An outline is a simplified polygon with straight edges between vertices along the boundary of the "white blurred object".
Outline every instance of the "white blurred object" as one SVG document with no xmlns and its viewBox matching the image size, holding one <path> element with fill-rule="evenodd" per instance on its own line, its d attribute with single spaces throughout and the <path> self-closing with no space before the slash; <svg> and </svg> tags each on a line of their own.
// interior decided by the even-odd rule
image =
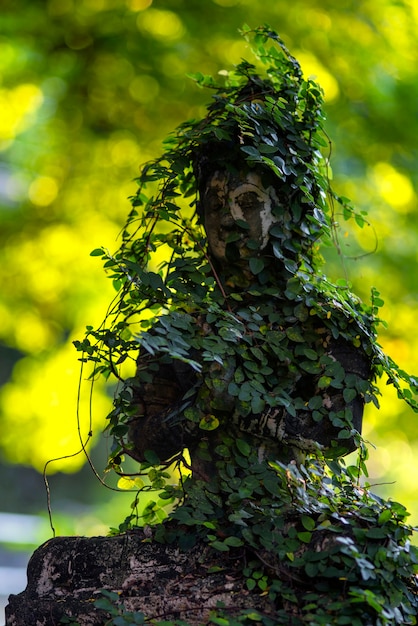
<svg viewBox="0 0 418 626">
<path fill-rule="evenodd" d="M 29 544 L 37 544 L 41 535 L 44 534 L 46 523 L 44 519 L 34 515 L 28 515 L 9 513 L 0 513 L 0 543 L 6 543 Z"/>
</svg>

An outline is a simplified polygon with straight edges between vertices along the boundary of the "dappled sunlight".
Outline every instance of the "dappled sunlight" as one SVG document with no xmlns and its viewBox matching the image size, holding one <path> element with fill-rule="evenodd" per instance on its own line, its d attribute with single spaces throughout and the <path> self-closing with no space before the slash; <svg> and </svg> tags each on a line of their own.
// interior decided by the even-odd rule
<svg viewBox="0 0 418 626">
<path fill-rule="evenodd" d="M 409 5 L 411 7 L 412 13 L 414 17 L 415 22 L 418 24 L 418 0 L 406 0 L 408 6 Z"/>
<path fill-rule="evenodd" d="M 29 310 L 35 311 L 35 302 L 39 308 L 40 323 L 58 323 L 58 318 L 52 319 L 50 311 L 57 308 L 61 310 L 63 301 L 67 296 L 68 292 L 73 290 L 77 287 L 76 280 L 82 280 L 86 286 L 86 279 L 94 285 L 96 279 L 103 276 L 102 269 L 98 264 L 94 268 L 94 261 L 89 255 L 91 248 L 91 242 L 89 232 L 80 235 L 74 228 L 64 224 L 59 224 L 43 229 L 36 238 L 19 241 L 19 253 L 15 255 L 15 248 L 12 240 L 4 253 L 4 257 L 7 261 L 5 280 L 14 278 L 17 286 L 19 281 L 23 279 L 23 283 L 20 287 L 23 301 L 18 309 L 23 311 L 28 306 L 24 302 L 25 297 L 32 305 Z M 18 312 L 16 317 L 17 329 L 28 334 L 27 341 L 30 341 L 30 330 L 23 324 L 19 323 Z M 110 287 L 103 278 L 103 286 L 99 293 L 111 294 Z M 102 298 L 96 296 L 95 301 L 97 306 Z M 106 233 L 104 220 L 102 226 L 102 234 Z M 42 348 L 47 349 L 51 344 L 47 342 Z M 17 346 L 25 352 L 25 348 L 18 343 Z M 72 307 L 71 301 L 67 306 Z M 66 311 L 62 310 L 64 317 Z M 114 235 L 112 230 L 112 239 Z"/>
<path fill-rule="evenodd" d="M 386 39 L 396 52 L 397 58 L 397 63 L 403 57 L 408 64 L 416 62 L 418 54 L 416 42 L 416 27 L 418 23 L 418 13 L 416 0 L 409 0 L 404 4 L 411 7 L 411 11 L 405 10 L 404 6 L 393 3 L 385 3 L 382 13 L 382 17 L 379 24 Z M 414 70 L 412 65 L 405 65 L 403 69 L 408 73 L 412 73 Z M 394 73 L 398 75 L 395 69 L 395 63 L 388 63 L 388 67 L 392 66 Z"/>
<path fill-rule="evenodd" d="M 403 304 L 399 301 L 400 294 L 404 293 L 406 285 L 404 280 L 407 275 L 412 279 L 413 273 L 409 271 L 399 276 L 399 267 L 407 255 L 414 257 L 416 249 L 416 220 L 418 201 L 411 178 L 402 173 L 386 162 L 379 162 L 369 169 L 365 178 L 343 178 L 340 185 L 340 190 L 344 196 L 361 198 L 361 207 L 368 209 L 367 224 L 361 228 L 353 223 L 345 223 L 340 215 L 335 216 L 339 227 L 341 249 L 348 258 L 358 257 L 358 266 L 352 265 L 353 279 L 359 272 L 367 280 L 367 284 L 377 286 L 379 290 L 384 289 L 384 298 L 387 306 L 396 307 Z M 385 276 L 376 271 L 382 263 L 386 263 Z M 362 254 L 372 253 L 362 260 Z"/>
<path fill-rule="evenodd" d="M 331 102 L 339 96 L 339 88 L 338 83 L 334 77 L 325 68 L 315 56 L 305 51 L 296 50 L 294 54 L 300 63 L 305 77 L 310 78 L 316 82 L 318 82 L 324 92 L 324 99 L 326 103 Z"/>
<path fill-rule="evenodd" d="M 185 33 L 185 29 L 181 19 L 178 14 L 168 10 L 163 10 L 154 8 L 150 8 L 145 12 L 139 13 L 137 21 L 138 29 L 144 31 L 157 38 L 167 40 L 171 42 L 179 40 Z"/>
<path fill-rule="evenodd" d="M 371 490 L 381 496 L 406 504 L 413 524 L 418 517 L 418 502 L 416 498 L 416 486 L 418 482 L 418 469 L 416 461 L 418 454 L 418 441 L 410 442 L 404 431 L 396 427 L 396 416 L 393 426 L 380 435 L 378 434 L 379 428 L 379 423 L 376 424 L 376 428 L 370 426 L 369 418 L 371 414 L 366 411 L 365 432 L 364 434 L 366 441 L 370 442 L 369 449 L 368 471 L 369 475 L 368 481 L 371 485 Z M 383 421 L 388 415 L 387 408 L 378 418 Z M 395 411 L 399 410 L 399 400 L 391 405 Z M 383 401 L 386 401 L 386 393 Z M 416 419 L 412 413 L 412 419 Z"/>
<path fill-rule="evenodd" d="M 226 67 L 217 67 L 217 71 L 223 70 L 230 71 L 233 65 L 239 64 L 242 59 L 248 54 L 248 43 L 241 39 L 237 40 L 231 36 L 221 35 L 215 32 L 212 40 L 205 43 L 207 53 L 209 57 L 208 62 L 208 71 L 212 71 L 211 67 L 210 67 L 215 59 L 219 59 Z"/>
<path fill-rule="evenodd" d="M 128 7 L 131 11 L 142 11 L 150 7 L 153 1 L 154 0 L 126 0 L 126 3 Z"/>
<path fill-rule="evenodd" d="M 29 83 L 24 83 L 10 89 L 0 89 L 0 108 L 1 112 L 0 121 L 0 150 L 6 149 L 15 138 L 19 134 L 25 131 L 35 121 L 33 116 L 42 104 L 43 100 L 42 90 L 36 85 Z"/>
<path fill-rule="evenodd" d="M 59 192 L 59 188 L 57 180 L 49 176 L 40 176 L 33 181 L 29 186 L 28 195 L 32 203 L 39 206 L 48 206 L 55 200 Z"/>
<path fill-rule="evenodd" d="M 161 56 L 161 64 L 160 66 L 162 71 L 166 77 L 172 80 L 176 78 L 182 79 L 188 69 L 186 62 L 178 54 L 169 52 Z M 175 101 L 169 104 L 171 106 L 175 105 Z"/>
<path fill-rule="evenodd" d="M 417 207 L 417 199 L 410 179 L 406 176 L 398 171 L 388 163 L 380 162 L 373 167 L 373 180 L 380 195 L 385 201 L 401 213 L 405 213 Z"/>
<path fill-rule="evenodd" d="M 414 418 L 414 413 L 405 405 L 400 403 L 395 390 L 392 385 L 386 385 L 386 378 L 378 383 L 381 394 L 379 398 L 380 409 L 371 404 L 366 404 L 363 424 L 364 426 L 364 437 L 374 443 L 376 443 L 373 438 L 377 435 L 380 441 L 388 439 L 390 441 L 389 432 L 398 431 L 401 417 Z"/>
<path fill-rule="evenodd" d="M 15 317 L 13 321 L 13 327 L 15 344 L 21 350 L 26 353 L 31 353 L 42 352 L 48 346 L 54 345 L 55 341 L 55 335 L 56 329 L 48 321 L 41 318 L 36 310 L 27 308 L 15 310 Z M 18 318 L 18 324 L 15 323 Z"/>
<path fill-rule="evenodd" d="M 14 463 L 31 464 L 40 471 L 50 459 L 67 455 L 72 455 L 80 449 L 78 430 L 79 425 L 83 442 L 87 442 L 91 419 L 95 437 L 101 433 L 103 426 L 103 416 L 109 412 L 111 404 L 101 393 L 95 394 L 93 409 L 90 416 L 90 383 L 83 378 L 79 412 L 77 408 L 78 388 L 81 364 L 76 360 L 73 346 L 67 345 L 40 359 L 28 357 L 20 361 L 15 369 L 13 380 L 5 385 L 0 392 L 0 407 L 14 407 L 3 412 L 2 424 L 5 430 L 1 445 L 4 454 Z M 76 456 L 56 462 L 50 467 L 50 471 L 73 471 L 79 469 L 85 462 L 85 456 L 81 453 Z M 31 380 L 31 385 L 26 388 L 24 380 Z"/>
<path fill-rule="evenodd" d="M 113 134 L 109 143 L 109 154 L 113 165 L 120 167 L 132 166 L 140 160 L 141 153 L 138 144 L 135 140 L 135 136 L 126 133 L 115 133 Z"/>
<path fill-rule="evenodd" d="M 145 103 L 152 102 L 158 95 L 160 91 L 160 87 L 158 81 L 150 75 L 144 74 L 135 76 L 129 85 L 129 92 L 135 100 L 141 103 Z"/>
</svg>

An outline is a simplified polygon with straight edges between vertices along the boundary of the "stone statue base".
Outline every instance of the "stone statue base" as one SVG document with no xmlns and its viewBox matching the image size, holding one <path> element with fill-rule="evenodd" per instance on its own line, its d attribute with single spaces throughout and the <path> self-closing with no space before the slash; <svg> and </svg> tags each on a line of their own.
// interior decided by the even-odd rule
<svg viewBox="0 0 418 626">
<path fill-rule="evenodd" d="M 259 593 L 248 592 L 242 572 L 243 564 L 242 554 L 209 551 L 206 544 L 199 543 L 187 551 L 181 551 L 176 544 L 169 545 L 154 542 L 143 529 L 115 537 L 60 537 L 49 540 L 35 551 L 28 564 L 28 585 L 22 593 L 10 596 L 6 612 L 6 626 L 55 626 L 59 624 L 76 622 L 81 626 L 102 626 L 111 615 L 93 605 L 101 596 L 102 589 L 118 593 L 121 610 L 144 612 L 147 618 L 158 621 L 181 619 L 192 625 L 201 626 L 210 620 L 210 613 L 222 606 L 228 615 L 238 614 L 243 608 L 258 610 L 265 615 L 274 615 L 274 606 Z"/>
</svg>

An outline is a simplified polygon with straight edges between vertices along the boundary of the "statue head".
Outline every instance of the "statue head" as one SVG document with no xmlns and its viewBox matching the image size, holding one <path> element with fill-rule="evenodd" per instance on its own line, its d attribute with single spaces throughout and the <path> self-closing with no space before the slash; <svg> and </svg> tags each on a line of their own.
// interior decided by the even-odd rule
<svg viewBox="0 0 418 626">
<path fill-rule="evenodd" d="M 254 171 L 241 172 L 236 174 L 232 174 L 226 170 L 216 170 L 208 181 L 204 195 L 201 199 L 203 221 L 211 254 L 219 263 L 239 263 L 265 249 L 269 240 L 269 229 L 278 219 L 272 210 L 277 209 L 278 200 L 273 186 L 264 187 L 260 175 Z"/>
</svg>

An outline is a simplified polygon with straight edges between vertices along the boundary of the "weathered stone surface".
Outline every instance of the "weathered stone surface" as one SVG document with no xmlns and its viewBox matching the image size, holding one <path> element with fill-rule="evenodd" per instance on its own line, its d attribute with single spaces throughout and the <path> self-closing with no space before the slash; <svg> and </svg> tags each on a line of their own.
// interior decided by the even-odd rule
<svg viewBox="0 0 418 626">
<path fill-rule="evenodd" d="M 274 615 L 274 607 L 263 597 L 258 594 L 252 594 L 246 589 L 242 571 L 242 558 L 217 553 L 215 562 L 213 554 L 208 552 L 206 545 L 198 544 L 189 551 L 182 551 L 175 545 L 164 545 L 151 540 L 141 530 L 114 537 L 62 537 L 51 539 L 35 551 L 28 565 L 28 583 L 26 589 L 18 595 L 11 595 L 6 610 L 6 626 L 55 626 L 61 623 L 62 617 L 74 618 L 80 626 L 102 626 L 110 616 L 93 605 L 100 596 L 102 589 L 118 592 L 122 604 L 130 611 L 141 611 L 148 617 L 158 620 L 179 619 L 187 620 L 191 625 L 202 625 L 207 623 L 211 611 L 221 604 L 233 614 L 244 608 L 257 608 L 267 615 Z"/>
</svg>

